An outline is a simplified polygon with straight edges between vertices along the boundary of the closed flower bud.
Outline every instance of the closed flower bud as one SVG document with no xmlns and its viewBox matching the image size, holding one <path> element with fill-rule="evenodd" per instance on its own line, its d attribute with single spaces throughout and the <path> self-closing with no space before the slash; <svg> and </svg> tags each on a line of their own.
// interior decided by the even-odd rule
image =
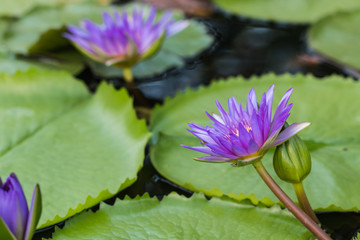
<svg viewBox="0 0 360 240">
<path fill-rule="evenodd" d="M 296 135 L 288 140 L 277 147 L 274 154 L 273 161 L 274 168 L 276 172 L 280 179 L 290 183 L 301 183 L 307 176 L 311 170 L 311 158 L 308 150 L 306 145 L 301 138 Z"/>
<path fill-rule="evenodd" d="M 32 198 L 31 204 L 29 209 L 23 190 L 19 181 L 14 173 L 12 172 L 3 185 L 0 177 L 0 239 L 17 240 L 31 240 L 34 233 L 41 214 L 41 195 L 39 185 L 35 185 Z"/>
</svg>

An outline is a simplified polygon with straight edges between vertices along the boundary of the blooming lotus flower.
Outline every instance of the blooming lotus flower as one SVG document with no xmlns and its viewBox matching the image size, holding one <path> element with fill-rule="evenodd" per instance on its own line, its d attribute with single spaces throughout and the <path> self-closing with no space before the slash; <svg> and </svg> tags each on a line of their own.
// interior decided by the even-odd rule
<svg viewBox="0 0 360 240">
<path fill-rule="evenodd" d="M 105 64 L 109 66 L 112 65 L 123 68 L 130 68 L 139 61 L 153 56 L 160 48 L 165 38 L 169 37 L 183 30 L 189 24 L 188 21 L 175 21 L 172 17 L 172 12 L 167 12 L 157 21 L 155 20 L 157 12 L 155 7 L 152 7 L 147 17 L 145 18 L 144 9 L 134 8 L 132 13 L 128 14 L 125 10 L 121 13 L 115 11 L 113 19 L 107 11 L 103 15 L 103 25 L 98 25 L 88 20 L 81 22 L 81 27 L 72 26 L 68 26 L 69 33 L 65 33 L 64 36 L 73 42 L 78 49 L 90 58 L 94 60 Z"/>
<path fill-rule="evenodd" d="M 206 113 L 212 121 L 212 126 L 207 126 L 203 127 L 196 124 L 188 124 L 193 129 L 188 129 L 191 133 L 200 139 L 203 146 L 193 147 L 182 145 L 184 147 L 211 155 L 195 159 L 197 160 L 213 162 L 231 162 L 235 165 L 240 166 L 252 163 L 262 158 L 269 149 L 284 142 L 311 124 L 309 122 L 295 123 L 291 125 L 282 131 L 281 130 L 285 122 L 289 116 L 292 104 L 288 105 L 288 101 L 292 93 L 292 89 L 289 89 L 282 98 L 272 119 L 272 108 L 274 85 L 272 85 L 267 92 L 263 94 L 260 104 L 258 105 L 254 88 L 249 93 L 247 99 L 246 111 L 236 100 L 234 96 L 228 100 L 228 106 L 229 112 L 226 112 L 216 99 L 216 102 L 220 115 Z"/>
<path fill-rule="evenodd" d="M 2 182 L 0 177 L 0 239 L 19 240 L 31 240 L 41 214 L 41 197 L 39 185 L 35 186 L 33 193 L 31 205 L 29 210 L 23 190 L 19 181 L 14 173 L 11 173 L 4 184 Z"/>
</svg>

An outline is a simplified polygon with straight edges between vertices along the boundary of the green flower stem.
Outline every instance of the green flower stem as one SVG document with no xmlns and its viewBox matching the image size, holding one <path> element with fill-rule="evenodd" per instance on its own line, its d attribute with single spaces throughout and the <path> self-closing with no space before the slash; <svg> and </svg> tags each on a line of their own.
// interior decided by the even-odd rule
<svg viewBox="0 0 360 240">
<path fill-rule="evenodd" d="M 253 165 L 263 180 L 272 191 L 277 197 L 301 223 L 311 231 L 318 239 L 323 240 L 332 240 L 313 220 L 302 210 L 289 198 L 272 178 L 264 167 L 260 160 L 253 163 Z"/>
<path fill-rule="evenodd" d="M 297 198 L 302 209 L 307 215 L 313 219 L 313 221 L 317 223 L 318 224 L 320 224 L 320 222 L 316 216 L 309 202 L 304 189 L 302 182 L 298 183 L 294 183 L 293 185 L 296 193 Z"/>
<path fill-rule="evenodd" d="M 131 68 L 123 68 L 123 76 L 126 82 L 130 83 L 133 82 L 133 76 Z"/>
<path fill-rule="evenodd" d="M 132 80 L 131 81 L 127 80 L 126 76 L 128 76 L 132 77 L 131 70 L 130 68 L 127 68 L 128 71 L 125 71 L 125 69 L 123 69 L 124 75 L 124 79 L 126 80 L 125 85 L 129 93 L 134 99 L 134 104 L 136 107 L 141 106 L 139 107 L 150 108 L 148 102 L 143 94 Z M 126 75 L 126 73 L 128 73 L 131 75 Z"/>
</svg>

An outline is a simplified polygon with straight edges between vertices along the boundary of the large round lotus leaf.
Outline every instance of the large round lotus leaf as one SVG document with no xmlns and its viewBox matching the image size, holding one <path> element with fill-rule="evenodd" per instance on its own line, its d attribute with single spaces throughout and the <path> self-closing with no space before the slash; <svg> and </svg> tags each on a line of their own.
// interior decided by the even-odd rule
<svg viewBox="0 0 360 240">
<path fill-rule="evenodd" d="M 358 40 L 360 37 L 360 30 L 358 26 L 360 25 L 360 10 L 359 10 L 348 13 L 339 13 L 325 18 L 314 24 L 310 29 L 308 36 L 309 41 L 312 48 L 321 53 L 344 64 L 360 69 L 360 43 Z"/>
<path fill-rule="evenodd" d="M 179 239 L 183 240 L 192 239 L 243 239 L 271 239 L 289 239 L 309 239 L 311 235 L 288 211 L 275 207 L 270 209 L 248 206 L 214 198 L 209 201 L 201 195 L 195 195 L 189 199 L 173 194 L 159 202 L 156 198 L 143 197 L 139 199 L 118 201 L 112 206 L 102 204 L 98 213 L 86 212 L 66 222 L 64 229 L 57 229 L 53 236 L 53 240 L 76 240 L 95 239 L 99 240 L 118 239 Z"/>
<path fill-rule="evenodd" d="M 85 0 L 50 0 L 52 1 L 46 0 L 15 0 L 17 1 L 11 0 L 1 0 L 0 16 L 18 16 L 25 13 L 26 12 L 39 5 L 49 5 L 58 6 L 65 4 L 87 1 Z M 89 1 L 104 3 L 109 2 L 106 0 L 91 0 Z"/>
<path fill-rule="evenodd" d="M 131 184 L 136 180 L 137 172 L 141 168 L 144 156 L 144 149 L 149 136 L 144 121 L 137 121 L 132 105 L 132 100 L 127 94 L 125 90 L 115 91 L 112 86 L 102 84 L 95 95 L 91 96 L 80 82 L 63 72 L 37 71 L 31 70 L 27 72 L 19 72 L 13 75 L 0 74 L 0 176 L 4 179 L 12 172 L 16 173 L 24 188 L 28 201 L 30 201 L 33 188 L 36 183 L 40 184 L 43 202 L 43 211 L 38 228 L 45 227 L 59 222 L 112 196 Z"/>
<path fill-rule="evenodd" d="M 151 151 L 151 159 L 156 169 L 164 176 L 174 182 L 191 190 L 219 196 L 227 195 L 238 200 L 250 199 L 255 205 L 261 202 L 269 206 L 279 201 L 266 186 L 251 165 L 240 168 L 231 167 L 229 163 L 205 163 L 196 161 L 192 158 L 203 156 L 203 154 L 181 147 L 180 143 L 191 146 L 200 146 L 200 141 L 187 131 L 187 124 L 192 122 L 201 125 L 208 125 L 210 121 L 204 112 L 218 112 L 215 103 L 216 98 L 225 106 L 229 97 L 235 96 L 238 101 L 246 102 L 246 95 L 253 86 L 259 97 L 267 90 L 271 84 L 275 84 L 274 109 L 285 91 L 290 88 L 294 88 L 290 101 L 294 103 L 288 123 L 307 121 L 313 123 L 299 135 L 305 140 L 310 150 L 313 164 L 311 173 L 304 183 L 311 204 L 318 210 L 341 210 L 360 209 L 359 179 L 360 167 L 360 109 L 357 104 L 360 100 L 360 85 L 352 80 L 336 76 L 326 78 L 319 80 L 311 76 L 295 75 L 297 76 L 285 75 L 280 76 L 272 75 L 266 75 L 248 80 L 239 77 L 213 83 L 210 87 L 203 87 L 196 91 L 190 90 L 166 101 L 164 106 L 157 108 L 152 115 L 151 128 L 154 133 L 153 144 Z M 272 152 L 270 151 L 262 161 L 270 173 L 291 197 L 295 197 L 291 184 L 285 183 L 277 178 L 272 166 Z"/>
<path fill-rule="evenodd" d="M 324 16 L 346 10 L 350 10 L 360 7 L 360 2 L 356 0 L 335 0 L 331 1 L 325 0 L 310 1 L 298 0 L 215 0 L 218 6 L 223 9 L 230 12 L 248 17 L 260 19 L 296 23 L 310 23 L 315 22 Z"/>
</svg>

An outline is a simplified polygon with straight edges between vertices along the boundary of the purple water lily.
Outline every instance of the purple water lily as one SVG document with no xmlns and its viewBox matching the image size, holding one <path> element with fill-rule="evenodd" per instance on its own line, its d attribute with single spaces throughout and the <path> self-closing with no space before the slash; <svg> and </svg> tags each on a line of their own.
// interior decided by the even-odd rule
<svg viewBox="0 0 360 240">
<path fill-rule="evenodd" d="M 2 239 L 31 240 L 41 213 L 41 197 L 40 190 L 38 185 L 35 186 L 30 207 L 30 212 L 28 207 L 24 192 L 19 181 L 14 173 L 11 173 L 4 184 L 2 182 L 0 177 L 0 238 Z"/>
<path fill-rule="evenodd" d="M 151 8 L 146 19 L 145 9 L 135 7 L 130 15 L 124 10 L 121 14 L 115 11 L 114 18 L 106 11 L 103 15 L 103 25 L 98 25 L 88 20 L 81 21 L 81 27 L 72 26 L 68 26 L 69 33 L 65 33 L 64 36 L 73 42 L 77 48 L 90 58 L 96 61 L 101 62 L 107 65 L 112 65 L 123 68 L 130 68 L 139 61 L 150 57 L 158 51 L 164 39 L 173 35 L 183 30 L 189 24 L 188 21 L 175 21 L 172 17 L 172 12 L 167 12 L 156 22 L 157 11 L 155 7 Z"/>
<path fill-rule="evenodd" d="M 292 89 L 289 89 L 282 98 L 272 119 L 272 108 L 274 85 L 272 85 L 267 92 L 263 94 L 260 104 L 258 105 L 254 88 L 249 93 L 247 99 L 246 111 L 236 100 L 234 96 L 228 100 L 228 106 L 229 112 L 226 112 L 216 99 L 216 104 L 221 115 L 206 113 L 213 122 L 211 127 L 209 126 L 202 127 L 196 124 L 188 124 L 193 129 L 188 129 L 191 133 L 200 139 L 203 146 L 193 147 L 182 145 L 184 147 L 211 155 L 203 157 L 197 158 L 197 160 L 214 162 L 232 162 L 238 165 L 245 165 L 261 159 L 268 149 L 282 143 L 311 124 L 309 122 L 295 123 L 291 125 L 282 131 L 281 130 L 285 122 L 289 116 L 292 104 L 288 105 L 288 101 L 292 93 Z"/>
</svg>

